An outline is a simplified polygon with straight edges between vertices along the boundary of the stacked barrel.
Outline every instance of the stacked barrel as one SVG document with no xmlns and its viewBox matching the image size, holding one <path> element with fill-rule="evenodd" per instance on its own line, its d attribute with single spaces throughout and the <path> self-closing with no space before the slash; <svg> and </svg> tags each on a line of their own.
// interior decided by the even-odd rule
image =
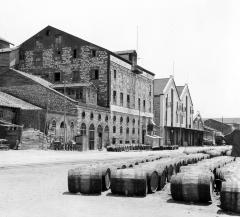
<svg viewBox="0 0 240 217">
<path fill-rule="evenodd" d="M 216 170 L 216 178 L 221 182 L 220 199 L 221 203 L 221 207 L 223 210 L 236 212 L 240 214 L 240 159 L 235 159 L 235 162 L 234 162 Z"/>
<path fill-rule="evenodd" d="M 184 166 L 180 168 L 180 173 L 172 177 L 170 186 L 172 197 L 173 199 L 178 201 L 195 202 L 201 202 L 205 203 L 212 200 L 212 196 L 214 180 L 214 173 L 217 168 L 224 166 L 224 165 L 233 161 L 233 157 L 223 156 L 215 157 L 207 160 L 203 160 L 193 165 L 188 166 Z"/>
</svg>

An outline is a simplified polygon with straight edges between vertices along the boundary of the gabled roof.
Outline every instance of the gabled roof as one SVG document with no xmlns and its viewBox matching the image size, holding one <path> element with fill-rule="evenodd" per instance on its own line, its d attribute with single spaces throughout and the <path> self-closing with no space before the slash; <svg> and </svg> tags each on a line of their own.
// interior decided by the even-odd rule
<svg viewBox="0 0 240 217">
<path fill-rule="evenodd" d="M 0 36 L 0 41 L 2 41 L 12 45 L 15 45 L 10 42 L 1 37 Z"/>
<path fill-rule="evenodd" d="M 14 108 L 19 108 L 23 110 L 41 110 L 41 108 L 31 104 L 27 102 L 13 96 L 6 93 L 0 91 L 0 106 Z"/>
<path fill-rule="evenodd" d="M 163 94 L 163 91 L 167 84 L 170 78 L 163 78 L 159 79 L 154 79 L 154 95 L 159 95 Z"/>
<path fill-rule="evenodd" d="M 176 86 L 177 88 L 177 90 L 180 97 L 185 86 Z"/>
<path fill-rule="evenodd" d="M 72 37 L 77 40 L 80 40 L 91 45 L 100 48 L 98 49 L 102 49 L 106 51 L 110 54 L 120 59 L 125 62 L 130 63 L 128 64 L 132 64 L 132 63 L 119 55 L 107 49 L 90 42 L 73 35 L 61 30 L 56 28 L 49 25 L 48 26 L 44 28 L 30 38 L 24 41 L 20 46 L 27 42 L 29 39 L 33 39 L 32 38 L 37 36 L 40 32 L 44 31 L 44 30 L 49 28 L 54 30 L 57 31 L 62 32 L 60 33 L 65 34 L 71 37 Z M 135 67 L 139 68 L 139 69 L 144 71 L 149 74 L 154 76 L 155 74 L 152 72 L 138 65 Z"/>
</svg>

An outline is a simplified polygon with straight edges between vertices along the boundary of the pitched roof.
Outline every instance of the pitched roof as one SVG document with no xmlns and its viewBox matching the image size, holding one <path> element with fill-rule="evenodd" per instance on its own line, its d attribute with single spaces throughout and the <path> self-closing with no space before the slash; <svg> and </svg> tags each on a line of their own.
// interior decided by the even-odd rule
<svg viewBox="0 0 240 217">
<path fill-rule="evenodd" d="M 8 107 L 13 108 L 19 108 L 23 110 L 40 110 L 42 109 L 38 107 L 27 102 L 13 96 L 6 93 L 0 91 L 0 106 Z"/>
<path fill-rule="evenodd" d="M 180 97 L 185 86 L 177 86 L 177 90 L 179 94 Z"/>
<path fill-rule="evenodd" d="M 168 82 L 170 78 L 163 78 L 159 79 L 154 79 L 154 95 L 158 95 L 163 94 L 163 91 Z"/>
<path fill-rule="evenodd" d="M 64 97 L 72 102 L 76 103 L 78 101 L 76 101 L 69 97 L 59 92 L 52 88 L 53 84 L 42 78 L 41 77 L 26 73 L 12 68 L 9 69 L 12 70 L 17 73 L 25 77 L 30 79 L 38 84 L 39 84 L 52 91 L 59 95 L 63 96 Z"/>
<path fill-rule="evenodd" d="M 0 36 L 0 41 L 3 41 L 9 43 L 7 44 L 15 45 L 10 42 L 1 37 Z"/>
</svg>

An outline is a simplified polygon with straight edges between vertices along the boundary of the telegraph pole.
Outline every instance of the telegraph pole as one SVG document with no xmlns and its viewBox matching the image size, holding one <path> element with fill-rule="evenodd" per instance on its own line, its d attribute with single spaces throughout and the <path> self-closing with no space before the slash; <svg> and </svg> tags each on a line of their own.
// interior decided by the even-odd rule
<svg viewBox="0 0 240 217">
<path fill-rule="evenodd" d="M 65 151 L 66 137 L 66 83 L 64 79 L 64 142 L 63 140 L 64 144 L 64 149 Z"/>
</svg>

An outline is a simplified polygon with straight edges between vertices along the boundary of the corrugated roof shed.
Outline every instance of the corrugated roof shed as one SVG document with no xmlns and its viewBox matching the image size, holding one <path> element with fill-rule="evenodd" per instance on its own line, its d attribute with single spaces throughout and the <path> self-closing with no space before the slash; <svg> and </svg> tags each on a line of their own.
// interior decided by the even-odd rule
<svg viewBox="0 0 240 217">
<path fill-rule="evenodd" d="M 154 79 L 154 95 L 158 95 L 163 94 L 163 91 L 167 84 L 170 78 L 164 78 L 160 79 Z"/>
<path fill-rule="evenodd" d="M 40 110 L 42 109 L 38 107 L 27 102 L 13 96 L 0 91 L 0 106 L 8 107 L 13 108 L 19 108 L 23 110 Z"/>
</svg>

